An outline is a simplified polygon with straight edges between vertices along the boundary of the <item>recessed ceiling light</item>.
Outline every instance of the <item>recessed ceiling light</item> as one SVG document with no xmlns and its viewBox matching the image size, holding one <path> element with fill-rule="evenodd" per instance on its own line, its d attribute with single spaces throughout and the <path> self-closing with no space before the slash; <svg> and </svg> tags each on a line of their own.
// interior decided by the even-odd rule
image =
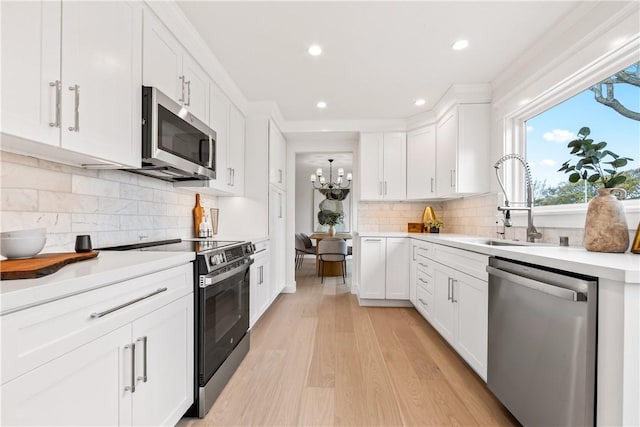
<svg viewBox="0 0 640 427">
<path fill-rule="evenodd" d="M 422 106 L 426 104 L 426 101 L 423 99 L 416 99 L 418 100 L 414 100 L 416 101 L 414 102 L 416 106 Z"/>
<path fill-rule="evenodd" d="M 452 45 L 452 49 L 455 50 L 461 50 L 466 48 L 467 46 L 468 48 L 469 42 L 466 40 L 462 39 L 457 41 Z"/>
<path fill-rule="evenodd" d="M 317 108 L 323 109 L 327 107 L 327 106 L 326 102 L 322 101 L 319 101 L 317 104 Z"/>
<path fill-rule="evenodd" d="M 311 45 L 308 49 L 308 53 L 313 56 L 318 56 L 322 54 L 322 47 L 318 45 Z"/>
</svg>

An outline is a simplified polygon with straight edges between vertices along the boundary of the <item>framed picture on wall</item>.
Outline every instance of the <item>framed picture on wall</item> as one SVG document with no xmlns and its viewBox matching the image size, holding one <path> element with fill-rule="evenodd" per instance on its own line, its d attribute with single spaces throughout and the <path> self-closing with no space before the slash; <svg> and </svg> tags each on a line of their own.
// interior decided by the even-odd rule
<svg viewBox="0 0 640 427">
<path fill-rule="evenodd" d="M 324 201 L 324 207 L 333 210 L 340 210 L 339 204 L 341 204 L 341 208 L 344 216 L 342 224 L 338 224 L 334 227 L 337 232 L 350 232 L 351 224 L 351 208 L 352 198 L 350 193 L 343 201 L 336 201 L 330 200 L 326 201 L 326 197 L 317 190 L 312 188 L 313 194 L 312 200 L 313 200 L 312 212 L 313 218 L 313 228 L 314 232 L 327 232 L 330 226 L 320 224 L 318 217 L 318 212 L 321 210 L 320 206 Z"/>
</svg>

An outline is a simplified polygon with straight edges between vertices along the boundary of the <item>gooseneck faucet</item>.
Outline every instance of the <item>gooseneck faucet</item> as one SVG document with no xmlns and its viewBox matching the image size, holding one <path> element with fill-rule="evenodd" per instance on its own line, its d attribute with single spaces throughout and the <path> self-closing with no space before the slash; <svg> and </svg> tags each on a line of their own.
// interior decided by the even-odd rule
<svg viewBox="0 0 640 427">
<path fill-rule="evenodd" d="M 527 242 L 535 242 L 535 239 L 540 239 L 542 235 L 533 224 L 533 197 L 531 173 L 528 163 L 518 154 L 507 154 L 499 159 L 494 166 L 498 182 L 504 194 L 505 198 L 504 206 L 498 206 L 496 210 L 503 212 L 504 218 L 504 223 L 505 227 L 511 227 L 512 225 L 510 212 L 513 210 L 526 210 L 528 223 L 527 228 Z M 508 199 L 507 193 L 500 177 L 499 170 L 501 165 L 506 161 L 511 159 L 516 160 L 523 166 L 525 174 L 526 194 L 526 207 L 516 207 L 512 206 Z"/>
</svg>

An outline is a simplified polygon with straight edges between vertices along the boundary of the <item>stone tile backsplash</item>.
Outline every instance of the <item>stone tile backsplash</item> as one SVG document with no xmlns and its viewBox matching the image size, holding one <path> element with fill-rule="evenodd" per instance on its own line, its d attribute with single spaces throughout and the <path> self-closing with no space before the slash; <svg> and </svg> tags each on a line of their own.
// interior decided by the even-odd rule
<svg viewBox="0 0 640 427">
<path fill-rule="evenodd" d="M 408 222 L 421 223 L 424 209 L 427 203 L 419 202 L 360 202 L 358 206 L 358 231 L 365 231 L 394 232 L 406 232 Z M 435 211 L 437 216 L 441 216 L 441 204 L 431 204 Z"/>
<path fill-rule="evenodd" d="M 0 164 L 1 172 L 0 227 L 2 231 L 47 227 L 47 241 L 44 252 L 74 251 L 75 236 L 79 234 L 90 234 L 94 247 L 160 239 L 193 237 L 192 209 L 195 203 L 195 191 L 175 189 L 171 183 L 118 170 L 93 170 L 74 167 L 0 151 Z M 217 207 L 217 198 L 202 194 L 202 205 L 206 208 Z"/>
<path fill-rule="evenodd" d="M 503 229 L 501 220 L 502 216 L 496 209 L 501 201 L 498 193 L 491 193 L 482 195 L 436 203 L 423 202 L 419 203 L 379 202 L 360 202 L 359 206 L 358 227 L 360 231 L 407 232 L 407 222 L 421 222 L 422 214 L 425 206 L 432 205 L 437 217 L 443 220 L 445 225 L 440 232 L 470 235 L 492 238 L 498 237 L 497 232 Z M 536 227 L 544 236 L 538 241 L 558 245 L 560 236 L 568 236 L 570 246 L 583 246 L 584 228 L 566 228 Z M 526 227 L 509 227 L 505 229 L 507 239 L 526 240 Z M 635 228 L 629 230 L 631 243 L 635 233 Z"/>
</svg>

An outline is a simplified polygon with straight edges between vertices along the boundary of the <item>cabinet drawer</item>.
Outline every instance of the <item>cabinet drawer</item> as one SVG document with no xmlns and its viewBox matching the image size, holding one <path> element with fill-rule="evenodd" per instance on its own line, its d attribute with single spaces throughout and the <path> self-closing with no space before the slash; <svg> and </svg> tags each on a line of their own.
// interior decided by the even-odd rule
<svg viewBox="0 0 640 427">
<path fill-rule="evenodd" d="M 416 302 L 415 307 L 421 314 L 425 319 L 430 320 L 432 315 L 433 301 L 433 295 L 429 293 L 421 286 L 417 286 L 416 293 Z"/>
<path fill-rule="evenodd" d="M 416 280 L 416 284 L 418 287 L 422 287 L 426 291 L 431 294 L 435 293 L 434 292 L 434 287 L 433 278 L 430 276 L 419 270 L 417 271 Z"/>
<path fill-rule="evenodd" d="M 428 242 L 419 242 L 418 246 L 416 248 L 416 255 L 419 257 L 429 258 L 433 258 L 433 244 Z"/>
<path fill-rule="evenodd" d="M 433 250 L 433 255 L 432 259 L 440 263 L 484 281 L 488 281 L 488 275 L 486 271 L 489 257 L 486 255 L 442 245 L 434 245 Z"/>
<path fill-rule="evenodd" d="M 256 255 L 263 252 L 268 251 L 269 247 L 269 240 L 267 239 L 268 240 L 264 240 L 257 242 L 254 243 L 255 249 L 255 253 Z"/>
<path fill-rule="evenodd" d="M 1 384 L 22 374 L 163 306 L 183 296 L 193 292 L 193 268 L 190 262 L 184 265 L 100 288 L 13 313 L 2 317 Z"/>
<path fill-rule="evenodd" d="M 431 260 L 422 256 L 417 256 L 416 259 L 416 263 L 417 271 L 422 272 L 427 275 L 431 277 L 433 277 L 433 267 L 434 261 Z"/>
</svg>

